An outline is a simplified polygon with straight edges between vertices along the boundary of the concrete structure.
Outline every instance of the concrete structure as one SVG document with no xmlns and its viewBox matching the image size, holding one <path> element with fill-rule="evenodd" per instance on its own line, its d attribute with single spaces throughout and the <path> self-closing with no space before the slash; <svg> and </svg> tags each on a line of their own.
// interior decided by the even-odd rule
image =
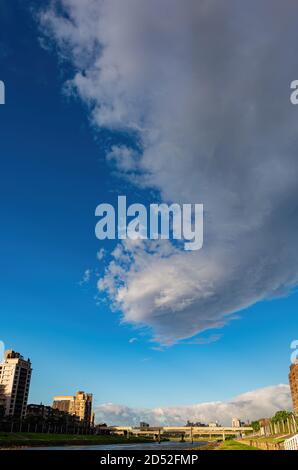
<svg viewBox="0 0 298 470">
<path fill-rule="evenodd" d="M 148 423 L 141 421 L 140 424 L 140 429 L 149 429 L 150 426 L 149 423 Z"/>
<path fill-rule="evenodd" d="M 55 396 L 53 400 L 53 408 L 62 411 L 67 412 L 78 417 L 81 422 L 88 426 L 93 425 L 94 417 L 92 410 L 92 394 L 82 391 L 78 391 L 75 396 Z"/>
<path fill-rule="evenodd" d="M 25 360 L 21 354 L 10 349 L 5 351 L 4 355 L 4 359 L 0 364 L 0 402 L 4 407 L 4 412 L 5 416 L 12 416 L 21 419 L 25 417 L 32 370 L 30 359 Z"/>
<path fill-rule="evenodd" d="M 74 414 L 79 417 L 80 421 L 82 421 L 88 425 L 92 425 L 92 394 L 83 392 L 84 391 L 80 391 L 76 393 L 76 394 L 74 402 L 75 408 L 75 412 Z"/>
<path fill-rule="evenodd" d="M 294 413 L 298 416 L 298 361 L 296 358 L 296 362 L 290 366 L 289 380 L 292 398 L 293 404 Z"/>
<path fill-rule="evenodd" d="M 104 428 L 108 430 L 113 434 L 127 435 L 130 434 L 140 436 L 148 436 L 152 435 L 157 437 L 163 434 L 167 436 L 167 434 L 193 438 L 197 436 L 220 436 L 224 441 L 226 435 L 234 436 L 240 434 L 241 436 L 245 436 L 245 434 L 253 432 L 253 428 L 249 426 L 243 427 L 228 427 L 216 426 L 212 427 L 206 426 L 199 427 L 195 426 L 194 427 L 184 426 L 173 426 L 151 427 L 144 429 L 127 426 L 113 426 Z"/>
<path fill-rule="evenodd" d="M 298 450 L 298 434 L 296 434 L 296 435 L 290 438 L 285 440 L 284 443 L 284 449 L 287 450 Z"/>
<path fill-rule="evenodd" d="M 27 414 L 26 412 L 27 417 L 31 417 L 43 419 L 48 419 L 52 412 L 55 411 L 52 407 L 41 404 L 31 404 L 27 405 Z"/>
<path fill-rule="evenodd" d="M 237 428 L 241 427 L 241 423 L 240 419 L 234 417 L 233 419 L 232 417 L 232 427 L 237 427 L 235 428 L 239 427 Z"/>
<path fill-rule="evenodd" d="M 53 403 L 52 408 L 57 409 L 61 411 L 66 412 L 70 414 L 75 414 L 75 408 L 74 403 L 75 397 L 73 396 L 55 396 L 53 399 Z"/>
<path fill-rule="evenodd" d="M 58 409 L 53 407 L 41 404 L 28 404 L 27 407 L 27 413 L 26 418 L 30 418 L 30 423 L 38 423 L 42 424 L 53 423 L 68 426 L 79 426 L 80 422 L 79 417 L 73 414 Z"/>
</svg>

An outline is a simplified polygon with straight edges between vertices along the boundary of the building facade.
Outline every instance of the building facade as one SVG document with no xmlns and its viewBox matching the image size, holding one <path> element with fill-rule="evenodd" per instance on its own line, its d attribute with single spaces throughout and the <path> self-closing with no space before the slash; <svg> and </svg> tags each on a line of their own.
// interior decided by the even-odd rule
<svg viewBox="0 0 298 470">
<path fill-rule="evenodd" d="M 238 428 L 241 427 L 241 423 L 240 419 L 239 419 L 235 417 L 233 418 L 232 419 L 232 427 Z"/>
<path fill-rule="evenodd" d="M 79 418 L 75 415 L 62 410 L 41 404 L 28 404 L 27 407 L 27 413 L 26 417 L 27 421 L 38 424 L 54 424 L 62 426 L 66 426 L 77 427 L 80 423 Z"/>
<path fill-rule="evenodd" d="M 298 414 L 298 360 L 296 360 L 296 362 L 290 366 L 289 380 L 293 405 L 294 412 L 297 416 Z"/>
<path fill-rule="evenodd" d="M 78 391 L 75 396 L 55 396 L 53 400 L 53 408 L 58 410 L 67 412 L 78 417 L 81 423 L 87 426 L 90 426 L 94 424 L 92 409 L 92 394 L 82 391 Z"/>
<path fill-rule="evenodd" d="M 92 394 L 83 392 L 84 391 L 80 391 L 76 393 L 76 394 L 74 402 L 75 408 L 75 415 L 79 417 L 80 421 L 84 422 L 87 426 L 92 424 Z"/>
<path fill-rule="evenodd" d="M 29 392 L 32 369 L 30 359 L 25 360 L 21 354 L 10 349 L 5 351 L 4 355 L 4 359 L 0 364 L 0 402 L 4 408 L 4 415 L 19 418 L 21 419 L 25 417 Z"/>
<path fill-rule="evenodd" d="M 55 396 L 53 400 L 53 403 L 52 408 L 69 413 L 70 414 L 75 414 L 75 408 L 74 403 L 75 397 L 73 396 Z"/>
<path fill-rule="evenodd" d="M 140 424 L 140 429 L 145 430 L 150 428 L 150 427 L 149 423 L 148 423 L 141 421 Z"/>
</svg>

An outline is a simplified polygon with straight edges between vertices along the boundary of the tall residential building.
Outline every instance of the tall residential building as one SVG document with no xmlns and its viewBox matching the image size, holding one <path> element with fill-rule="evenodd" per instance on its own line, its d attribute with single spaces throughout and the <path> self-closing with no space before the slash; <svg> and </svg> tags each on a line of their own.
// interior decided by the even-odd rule
<svg viewBox="0 0 298 470">
<path fill-rule="evenodd" d="M 79 419 L 88 425 L 92 425 L 92 394 L 83 392 L 84 391 L 79 391 L 76 393 L 75 400 L 75 415 L 79 417 Z"/>
<path fill-rule="evenodd" d="M 292 398 L 293 404 L 294 413 L 298 415 L 298 358 L 295 363 L 290 366 L 289 380 Z"/>
<path fill-rule="evenodd" d="M 75 396 L 55 396 L 53 400 L 53 408 L 58 409 L 61 411 L 65 411 L 69 413 L 77 416 L 81 422 L 88 426 L 93 424 L 92 403 L 92 394 L 82 391 L 78 391 Z"/>
<path fill-rule="evenodd" d="M 4 407 L 4 412 L 5 416 L 12 416 L 20 418 L 25 417 L 32 370 L 30 359 L 25 360 L 21 354 L 10 349 L 5 351 L 4 355 L 4 359 L 0 364 L 0 401 Z"/>
<path fill-rule="evenodd" d="M 233 418 L 232 419 L 232 427 L 237 427 L 235 428 L 241 427 L 241 423 L 240 419 L 239 419 L 235 417 Z"/>
<path fill-rule="evenodd" d="M 76 398 L 73 396 L 55 396 L 53 400 L 53 404 L 52 407 L 61 411 L 67 412 L 70 414 L 75 414 L 74 399 Z"/>
</svg>

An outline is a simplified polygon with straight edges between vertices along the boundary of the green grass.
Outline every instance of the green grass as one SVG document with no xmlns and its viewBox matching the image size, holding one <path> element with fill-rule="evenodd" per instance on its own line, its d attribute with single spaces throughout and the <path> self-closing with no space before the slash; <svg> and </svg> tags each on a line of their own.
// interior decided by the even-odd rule
<svg viewBox="0 0 298 470">
<path fill-rule="evenodd" d="M 249 445 L 243 444 L 231 439 L 232 440 L 228 440 L 221 443 L 217 449 L 220 450 L 260 450 L 255 447 L 253 447 Z"/>
<path fill-rule="evenodd" d="M 121 436 L 89 435 L 77 435 L 59 434 L 37 433 L 6 433 L 0 432 L 0 447 L 9 447 L 32 446 L 78 445 L 90 444 L 90 445 L 131 443 L 144 442 L 148 442 L 148 439 L 135 437 L 131 437 L 129 438 Z"/>
</svg>

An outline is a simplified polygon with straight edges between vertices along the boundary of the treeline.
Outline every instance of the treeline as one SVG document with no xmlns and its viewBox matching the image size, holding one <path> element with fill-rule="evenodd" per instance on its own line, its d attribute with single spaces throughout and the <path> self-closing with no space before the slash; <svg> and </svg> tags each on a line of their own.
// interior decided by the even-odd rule
<svg viewBox="0 0 298 470">
<path fill-rule="evenodd" d="M 298 417 L 292 412 L 281 410 L 276 412 L 274 416 L 270 418 L 263 418 L 259 420 L 251 422 L 251 425 L 255 433 L 259 433 L 264 435 L 289 434 L 295 434 L 298 430 Z"/>
</svg>

